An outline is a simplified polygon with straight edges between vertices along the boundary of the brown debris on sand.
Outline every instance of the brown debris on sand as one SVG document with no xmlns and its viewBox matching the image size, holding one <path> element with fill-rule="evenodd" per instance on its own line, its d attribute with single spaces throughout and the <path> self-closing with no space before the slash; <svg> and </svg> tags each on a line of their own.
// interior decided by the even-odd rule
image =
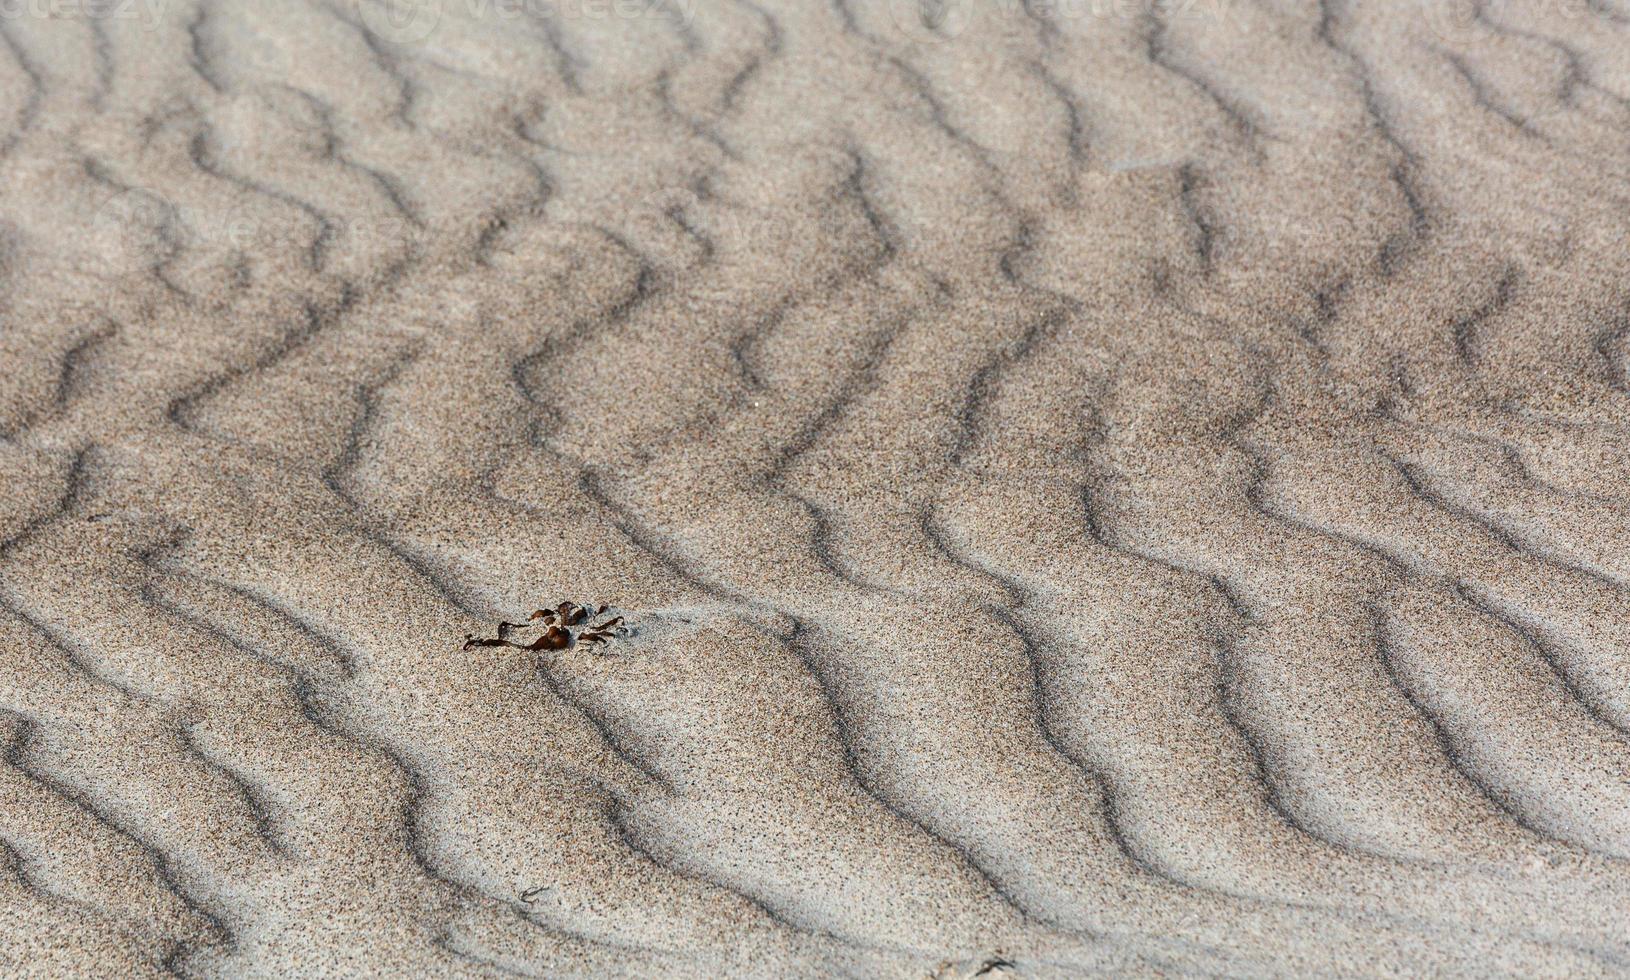
<svg viewBox="0 0 1630 980">
<path fill-rule="evenodd" d="M 468 650 L 474 647 L 511 647 L 527 650 L 564 650 L 579 644 L 601 647 L 612 639 L 628 635 L 631 631 L 620 614 L 598 624 L 590 622 L 608 612 L 609 607 L 603 604 L 594 610 L 570 601 L 562 601 L 552 608 L 539 609 L 532 613 L 524 624 L 502 621 L 498 624 L 496 637 L 490 638 L 467 635 L 462 649 Z M 536 628 L 541 625 L 544 631 L 530 642 L 519 642 L 511 637 L 516 631 Z M 574 634 L 573 627 L 580 627 Z"/>
</svg>

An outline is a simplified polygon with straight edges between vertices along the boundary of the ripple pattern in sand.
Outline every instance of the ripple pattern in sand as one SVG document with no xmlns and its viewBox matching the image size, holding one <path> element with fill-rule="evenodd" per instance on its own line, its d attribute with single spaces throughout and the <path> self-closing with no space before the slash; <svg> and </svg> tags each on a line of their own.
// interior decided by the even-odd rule
<svg viewBox="0 0 1630 980">
<path fill-rule="evenodd" d="M 1630 971 L 1630 458 L 1629 7 L 1526 0 L 1455 4 L 1264 0 L 1125 3 L 439 2 L 164 2 L 7 13 L 0 23 L 0 964 L 6 975 L 1325 975 L 1335 973 L 1622 975 Z M 462 639 L 559 597 L 615 604 L 640 627 L 607 654 L 460 647 Z"/>
</svg>

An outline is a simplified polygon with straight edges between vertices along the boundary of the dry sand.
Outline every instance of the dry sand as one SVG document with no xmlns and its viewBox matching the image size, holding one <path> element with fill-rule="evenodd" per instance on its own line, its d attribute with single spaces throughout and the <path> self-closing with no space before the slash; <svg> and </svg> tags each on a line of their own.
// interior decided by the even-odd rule
<svg viewBox="0 0 1630 980">
<path fill-rule="evenodd" d="M 441 4 L 11 1 L 0 24 L 0 974 L 19 975 L 963 976 L 1425 974 L 1630 975 L 1630 247 L 1630 1 L 1434 0 L 1425 4 L 1295 0 L 956 0 L 923 16 L 906 0 L 446 0 Z M 464 638 L 563 599 L 614 604 L 637 632 L 594 650 L 461 649 Z"/>
</svg>

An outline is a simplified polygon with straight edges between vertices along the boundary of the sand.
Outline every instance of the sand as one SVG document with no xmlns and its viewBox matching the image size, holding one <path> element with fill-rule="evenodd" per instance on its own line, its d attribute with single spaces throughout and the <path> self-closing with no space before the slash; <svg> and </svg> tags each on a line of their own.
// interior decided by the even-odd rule
<svg viewBox="0 0 1630 980">
<path fill-rule="evenodd" d="M 19 3 L 0 12 L 0 975 L 533 976 L 1630 975 L 1630 55 L 1630 5 L 1623 1 L 955 0 L 925 11 L 904 0 L 528 0 Z M 613 607 L 632 630 L 598 647 L 464 646 L 561 600 Z"/>
</svg>

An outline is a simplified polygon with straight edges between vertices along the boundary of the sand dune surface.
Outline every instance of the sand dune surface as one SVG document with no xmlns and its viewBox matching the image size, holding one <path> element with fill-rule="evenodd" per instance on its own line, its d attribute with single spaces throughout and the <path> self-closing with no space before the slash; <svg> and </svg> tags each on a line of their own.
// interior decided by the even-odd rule
<svg viewBox="0 0 1630 980">
<path fill-rule="evenodd" d="M 0 967 L 5 976 L 1624 976 L 1630 971 L 1630 8 L 1624 0 L 816 0 L 160 0 L 20 3 L 0 9 Z M 604 642 L 534 643 L 622 615 Z M 561 626 L 565 600 L 596 614 Z"/>
</svg>

